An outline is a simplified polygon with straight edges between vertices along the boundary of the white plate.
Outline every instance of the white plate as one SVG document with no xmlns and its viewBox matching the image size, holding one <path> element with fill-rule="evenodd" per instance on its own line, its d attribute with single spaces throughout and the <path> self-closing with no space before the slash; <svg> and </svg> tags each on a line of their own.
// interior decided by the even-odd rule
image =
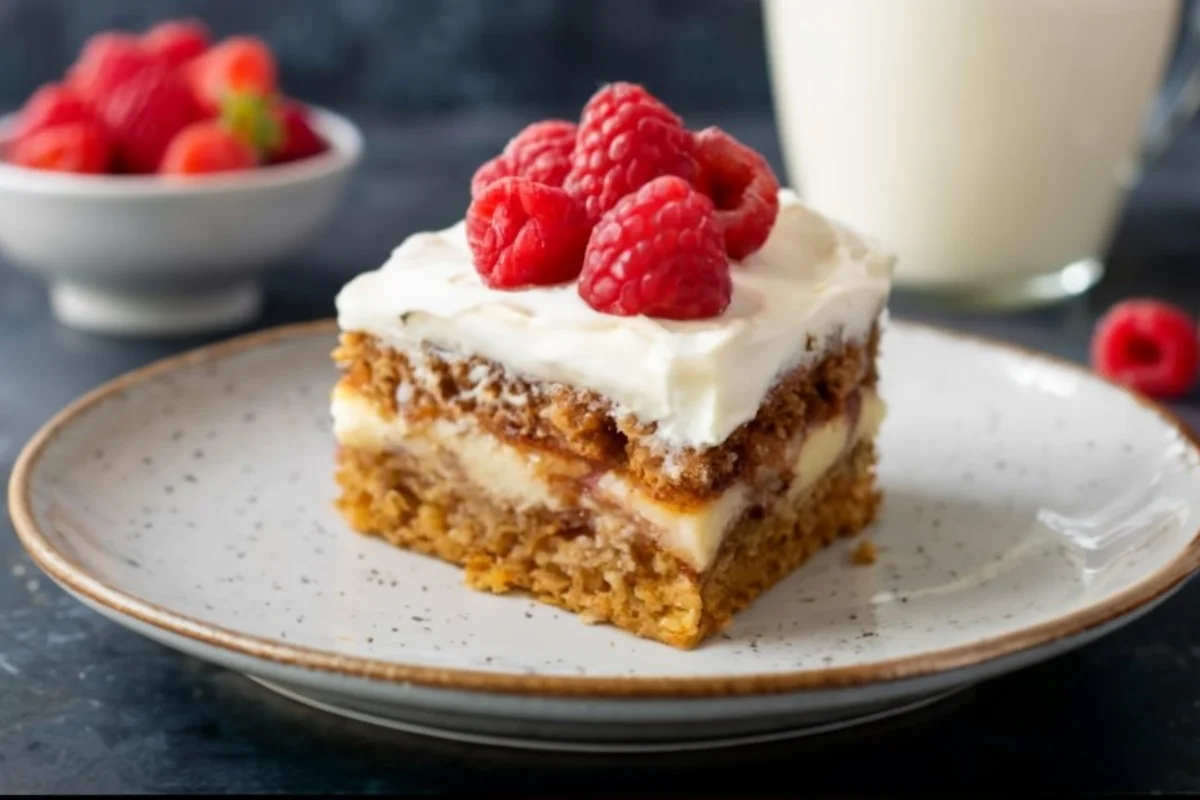
<svg viewBox="0 0 1200 800">
<path fill-rule="evenodd" d="M 678 651 L 514 596 L 493 596 L 464 588 L 458 569 L 349 532 L 331 507 L 333 446 L 327 412 L 335 331 L 328 322 L 263 332 L 181 356 L 128 375 L 82 398 L 50 421 L 25 449 L 13 473 L 9 499 L 18 535 L 48 575 L 100 612 L 154 640 L 240 671 L 305 702 L 374 722 L 475 741 L 577 749 L 659 749 L 709 746 L 817 732 L 904 710 L 961 687 L 1067 650 L 1123 625 L 1167 597 L 1200 564 L 1200 452 L 1190 434 L 1166 412 L 1067 363 L 935 329 L 893 323 L 884 338 L 882 391 L 891 406 L 881 441 L 882 518 L 866 534 L 880 549 L 876 565 L 851 565 L 852 539 L 824 551 L 740 615 L 726 632 L 693 652 Z"/>
</svg>

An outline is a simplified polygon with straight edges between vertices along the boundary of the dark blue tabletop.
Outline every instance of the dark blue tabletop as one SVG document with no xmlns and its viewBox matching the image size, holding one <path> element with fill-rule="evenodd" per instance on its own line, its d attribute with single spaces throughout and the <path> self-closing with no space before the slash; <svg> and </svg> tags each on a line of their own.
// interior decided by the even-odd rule
<svg viewBox="0 0 1200 800">
<path fill-rule="evenodd" d="M 5 516 L 0 517 L 0 792 L 434 792 L 467 789 L 520 792 L 752 790 L 778 777 L 799 791 L 866 789 L 1057 789 L 1200 791 L 1200 584 L 1187 587 L 1163 607 L 1098 643 L 1019 673 L 986 683 L 936 707 L 883 725 L 785 744 L 684 756 L 592 757 L 520 753 L 431 741 L 352 723 L 295 705 L 240 677 L 144 640 L 86 609 L 52 585 L 20 550 Z M 443 225 L 462 215 L 470 171 L 535 113 L 481 112 L 407 119 L 363 117 L 370 153 L 328 235 L 273 276 L 261 326 L 331 316 L 333 295 L 346 279 L 379 263 L 399 240 L 415 230 Z M 899 297 L 892 312 L 984 333 L 1081 360 L 1095 315 L 1116 298 L 1136 293 L 1168 296 L 1195 309 L 1200 293 L 1200 128 L 1195 127 L 1153 168 L 1133 197 L 1110 254 L 1111 274 L 1089 298 L 1049 310 L 985 317 L 929 313 Z M 6 480 L 20 446 L 51 413 L 90 387 L 147 362 L 202 341 L 142 342 L 89 337 L 60 327 L 50 317 L 42 285 L 0 264 L 0 476 Z M 748 116 L 718 121 L 780 163 L 770 119 Z M 1200 425 L 1200 396 L 1176 406 L 1191 425 Z"/>
</svg>

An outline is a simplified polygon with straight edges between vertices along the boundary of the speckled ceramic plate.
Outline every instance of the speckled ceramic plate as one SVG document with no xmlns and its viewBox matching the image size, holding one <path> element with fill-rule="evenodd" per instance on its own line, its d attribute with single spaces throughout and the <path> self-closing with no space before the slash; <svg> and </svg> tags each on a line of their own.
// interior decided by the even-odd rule
<svg viewBox="0 0 1200 800">
<path fill-rule="evenodd" d="M 1190 434 L 1165 412 L 1072 366 L 1004 346 L 895 322 L 885 335 L 882 391 L 891 408 L 880 439 L 883 516 L 866 534 L 880 551 L 874 566 L 851 565 L 852 539 L 823 552 L 741 614 L 727 631 L 693 652 L 680 652 L 522 599 L 465 589 L 458 569 L 349 532 L 331 508 L 333 447 L 327 411 L 335 329 L 322 323 L 268 331 L 184 355 L 121 378 L 81 399 L 50 421 L 21 454 L 10 485 L 10 508 L 24 546 L 51 577 L 103 614 L 165 644 L 243 672 L 299 700 L 373 722 L 478 741 L 583 749 L 692 748 L 810 733 L 912 708 L 948 692 L 1080 645 L 1134 618 L 1167 597 L 1200 563 L 1200 453 Z"/>
</svg>

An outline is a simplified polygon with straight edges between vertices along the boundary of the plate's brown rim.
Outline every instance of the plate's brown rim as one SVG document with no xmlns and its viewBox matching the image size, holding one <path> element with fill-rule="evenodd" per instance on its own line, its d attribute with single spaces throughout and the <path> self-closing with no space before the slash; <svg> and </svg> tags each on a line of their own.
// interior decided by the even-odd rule
<svg viewBox="0 0 1200 800">
<path fill-rule="evenodd" d="M 75 400 L 45 423 L 20 452 L 8 486 L 8 503 L 17 536 L 36 564 L 55 580 L 85 598 L 145 624 L 214 647 L 279 664 L 366 679 L 444 689 L 526 695 L 608 698 L 657 697 L 713 697 L 841 688 L 920 677 L 975 665 L 1081 634 L 1164 597 L 1200 567 L 1200 531 L 1171 563 L 1113 597 L 1055 620 L 969 644 L 918 655 L 854 666 L 732 676 L 642 678 L 526 675 L 410 665 L 305 648 L 212 625 L 157 606 L 96 579 L 60 555 L 39 530 L 32 513 L 31 474 L 39 456 L 60 431 L 88 409 L 112 395 L 158 375 L 289 338 L 336 331 L 334 320 L 317 320 L 258 331 L 163 359 L 114 379 Z M 983 336 L 894 319 L 888 324 L 931 331 L 948 337 L 973 340 L 984 345 L 1068 368 L 1096 381 L 1107 382 L 1077 364 L 1055 356 Z M 1112 385 L 1158 415 L 1200 453 L 1200 439 L 1170 410 L 1121 386 Z"/>
</svg>

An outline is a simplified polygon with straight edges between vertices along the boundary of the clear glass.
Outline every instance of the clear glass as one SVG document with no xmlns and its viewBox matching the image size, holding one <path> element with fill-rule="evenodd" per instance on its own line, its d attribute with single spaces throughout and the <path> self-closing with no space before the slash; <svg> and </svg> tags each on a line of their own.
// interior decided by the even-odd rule
<svg viewBox="0 0 1200 800">
<path fill-rule="evenodd" d="M 1200 97 L 1196 8 L 1179 0 L 764 0 L 767 49 L 781 143 L 790 181 L 812 205 L 878 239 L 897 252 L 896 289 L 932 299 L 942 305 L 1008 308 L 1044 304 L 1085 292 L 1103 276 L 1102 257 L 1125 197 L 1147 159 L 1159 152 L 1195 110 Z"/>
</svg>

